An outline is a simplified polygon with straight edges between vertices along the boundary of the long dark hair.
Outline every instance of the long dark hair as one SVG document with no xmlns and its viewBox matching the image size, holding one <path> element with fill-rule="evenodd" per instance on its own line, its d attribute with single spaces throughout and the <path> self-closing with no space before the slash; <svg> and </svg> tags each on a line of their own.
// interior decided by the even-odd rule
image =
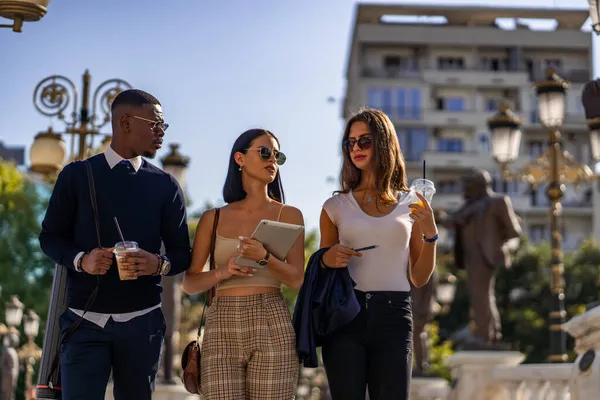
<svg viewBox="0 0 600 400">
<path fill-rule="evenodd" d="M 264 135 L 270 135 L 277 143 L 280 147 L 280 142 L 272 132 L 264 129 L 250 129 L 241 134 L 237 139 L 233 145 L 229 159 L 228 171 L 225 183 L 223 187 L 223 198 L 226 203 L 231 203 L 242 200 L 248 195 L 243 188 L 242 181 L 242 173 L 239 168 L 239 165 L 235 162 L 234 156 L 237 152 L 246 153 L 247 149 L 251 147 L 253 141 L 257 138 Z M 279 168 L 278 169 L 274 181 L 269 184 L 267 189 L 269 197 L 281 203 L 285 203 L 285 198 L 281 180 Z"/>
<path fill-rule="evenodd" d="M 375 186 L 383 202 L 392 202 L 396 201 L 393 190 L 408 191 L 404 157 L 401 150 L 394 126 L 388 116 L 381 111 L 376 109 L 364 108 L 350 118 L 346 124 L 342 141 L 348 139 L 351 126 L 357 122 L 363 122 L 367 124 L 372 138 L 373 153 L 372 164 L 374 168 Z M 341 174 L 341 192 L 346 193 L 356 188 L 360 183 L 362 171 L 353 164 L 348 151 L 343 148 L 343 162 Z"/>
</svg>

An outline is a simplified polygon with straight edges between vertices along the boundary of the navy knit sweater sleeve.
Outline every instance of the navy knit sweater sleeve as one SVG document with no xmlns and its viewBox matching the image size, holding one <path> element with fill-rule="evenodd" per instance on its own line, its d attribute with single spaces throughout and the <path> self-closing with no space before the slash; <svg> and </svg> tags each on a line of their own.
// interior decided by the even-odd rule
<svg viewBox="0 0 600 400">
<path fill-rule="evenodd" d="M 72 175 L 73 164 L 67 164 L 59 174 L 50 198 L 46 214 L 41 226 L 40 243 L 43 252 L 51 258 L 56 263 L 72 270 L 75 270 L 73 261 L 77 254 L 83 250 L 76 246 L 73 239 L 73 227 L 76 209 L 75 204 L 75 194 L 73 190 Z"/>
<path fill-rule="evenodd" d="M 190 267 L 191 259 L 185 200 L 183 192 L 175 179 L 169 175 L 170 181 L 170 195 L 165 204 L 163 214 L 161 220 L 161 235 L 165 248 L 165 255 L 171 263 L 171 270 L 168 275 L 175 275 L 185 271 Z"/>
</svg>

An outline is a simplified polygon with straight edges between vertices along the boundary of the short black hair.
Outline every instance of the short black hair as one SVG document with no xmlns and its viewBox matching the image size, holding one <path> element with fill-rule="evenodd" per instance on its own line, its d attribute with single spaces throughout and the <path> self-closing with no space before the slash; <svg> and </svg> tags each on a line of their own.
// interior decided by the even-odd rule
<svg viewBox="0 0 600 400">
<path fill-rule="evenodd" d="M 144 91 L 137 89 L 128 89 L 120 92 L 115 98 L 112 103 L 111 107 L 111 111 L 114 111 L 117 106 L 121 105 L 138 106 L 143 106 L 148 104 L 153 105 L 161 105 L 157 98 L 150 94 Z"/>
</svg>

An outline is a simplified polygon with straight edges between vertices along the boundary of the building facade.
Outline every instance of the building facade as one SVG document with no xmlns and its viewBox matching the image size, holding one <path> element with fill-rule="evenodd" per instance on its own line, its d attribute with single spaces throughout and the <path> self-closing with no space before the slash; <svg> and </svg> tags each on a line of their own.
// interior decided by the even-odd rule
<svg viewBox="0 0 600 400">
<path fill-rule="evenodd" d="M 357 5 L 346 71 L 347 87 L 342 111 L 345 118 L 363 106 L 378 108 L 388 114 L 394 123 L 407 165 L 409 180 L 421 177 L 423 160 L 427 161 L 427 177 L 435 182 L 437 190 L 432 206 L 449 211 L 456 209 L 462 202 L 461 177 L 467 168 L 476 167 L 488 170 L 493 178 L 495 191 L 509 194 L 516 211 L 522 217 L 524 229 L 534 243 L 550 240 L 549 205 L 543 185 L 533 191 L 523 182 L 502 182 L 500 171 L 492 158 L 487 119 L 496 113 L 500 104 L 506 101 L 523 122 L 523 136 L 519 158 L 513 168 L 536 158 L 547 149 L 548 134 L 539 122 L 533 83 L 543 79 L 546 67 L 554 67 L 559 75 L 572 83 L 567 94 L 566 120 L 562 130 L 564 147 L 579 161 L 591 163 L 588 131 L 580 99 L 582 87 L 592 76 L 592 36 L 580 29 L 589 16 L 588 11 L 471 7 L 396 5 Z M 576 189 L 568 188 L 563 203 L 563 237 L 565 250 L 575 249 L 584 240 L 600 232 L 593 210 L 597 195 L 593 184 Z M 543 30 L 533 28 L 541 25 L 530 22 L 537 19 L 542 20 Z M 442 244 L 449 245 L 452 238 L 446 235 Z"/>
</svg>

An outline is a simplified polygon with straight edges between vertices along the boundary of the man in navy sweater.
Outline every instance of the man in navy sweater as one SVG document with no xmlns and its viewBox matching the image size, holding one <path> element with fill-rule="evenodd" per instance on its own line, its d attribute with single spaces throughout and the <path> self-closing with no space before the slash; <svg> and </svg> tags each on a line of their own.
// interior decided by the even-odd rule
<svg viewBox="0 0 600 400">
<path fill-rule="evenodd" d="M 151 399 L 165 330 L 165 322 L 160 303 L 161 276 L 178 274 L 186 270 L 190 263 L 190 246 L 184 196 L 175 178 L 141 158 L 153 158 L 160 147 L 167 125 L 164 121 L 160 103 L 154 96 L 140 90 L 125 90 L 116 97 L 111 105 L 113 134 L 111 147 L 104 153 L 89 158 L 95 183 L 101 248 L 98 244 L 85 161 L 70 162 L 60 173 L 51 196 L 39 239 L 42 250 L 57 263 L 68 268 L 68 309 L 59 319 L 63 338 L 83 314 L 83 319 L 60 349 L 61 384 L 63 399 L 103 400 L 111 369 L 113 375 L 115 400 Z M 125 240 L 138 242 L 140 251 L 127 257 L 124 264 L 133 280 L 120 280 L 113 254 L 113 246 L 121 240 L 113 217 L 118 219 Z M 98 285 L 97 297 L 85 313 L 86 303 Z M 160 255 L 161 240 L 165 248 L 165 255 Z"/>
</svg>

